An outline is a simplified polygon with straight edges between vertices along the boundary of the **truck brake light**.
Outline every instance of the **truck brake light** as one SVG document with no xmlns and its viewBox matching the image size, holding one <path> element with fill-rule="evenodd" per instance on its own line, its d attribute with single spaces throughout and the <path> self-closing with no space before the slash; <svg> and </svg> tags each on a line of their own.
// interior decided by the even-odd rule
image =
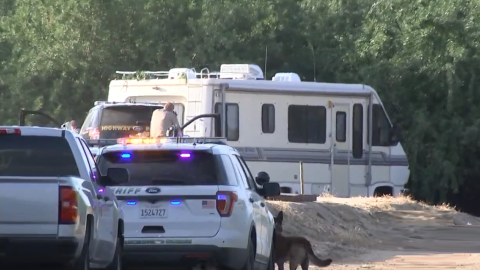
<svg viewBox="0 0 480 270">
<path fill-rule="evenodd" d="M 76 192 L 73 187 L 65 187 L 61 186 L 59 190 L 59 224 L 74 224 L 77 222 L 78 212 L 78 201 Z"/>
<path fill-rule="evenodd" d="M 232 213 L 234 205 L 238 198 L 237 194 L 231 191 L 218 191 L 216 194 L 216 207 L 218 212 L 221 217 L 229 217 Z"/>
<path fill-rule="evenodd" d="M 0 135 L 21 135 L 21 130 L 18 128 L 0 128 Z"/>
</svg>

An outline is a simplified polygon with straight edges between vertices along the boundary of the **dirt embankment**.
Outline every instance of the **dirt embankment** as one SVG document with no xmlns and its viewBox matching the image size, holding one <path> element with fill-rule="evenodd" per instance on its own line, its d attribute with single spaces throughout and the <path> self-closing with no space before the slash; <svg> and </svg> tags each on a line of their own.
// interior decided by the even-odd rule
<svg viewBox="0 0 480 270">
<path fill-rule="evenodd" d="M 284 211 L 284 230 L 286 235 L 297 235 L 304 236 L 311 241 L 317 254 L 322 258 L 331 257 L 335 263 L 330 269 L 357 269 L 361 268 L 388 269 L 409 269 L 413 267 L 417 269 L 429 269 L 441 267 L 445 269 L 454 269 L 464 265 L 463 269 L 480 269 L 480 255 L 473 255 L 480 251 L 480 220 L 472 216 L 454 211 L 450 206 L 429 206 L 415 201 L 407 197 L 359 198 L 349 198 L 319 197 L 318 202 L 299 203 L 268 201 L 269 209 L 276 214 L 280 210 Z M 461 253 L 467 256 L 460 259 Z"/>
</svg>

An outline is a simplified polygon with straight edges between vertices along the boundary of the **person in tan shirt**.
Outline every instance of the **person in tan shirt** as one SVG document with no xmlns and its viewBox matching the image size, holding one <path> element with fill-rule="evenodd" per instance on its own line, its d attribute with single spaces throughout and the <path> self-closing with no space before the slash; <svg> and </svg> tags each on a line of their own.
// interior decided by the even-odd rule
<svg viewBox="0 0 480 270">
<path fill-rule="evenodd" d="M 180 126 L 176 115 L 173 111 L 174 107 L 173 103 L 167 102 L 164 106 L 164 108 L 155 110 L 152 115 L 150 129 L 150 137 L 156 138 L 158 137 L 162 137 L 166 136 L 166 132 L 173 125 L 180 129 Z M 180 132 L 179 131 L 181 137 L 181 130 Z"/>
</svg>

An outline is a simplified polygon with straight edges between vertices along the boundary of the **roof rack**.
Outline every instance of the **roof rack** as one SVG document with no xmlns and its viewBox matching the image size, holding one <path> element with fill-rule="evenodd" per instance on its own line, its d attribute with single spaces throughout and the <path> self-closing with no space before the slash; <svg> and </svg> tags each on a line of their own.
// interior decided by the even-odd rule
<svg viewBox="0 0 480 270">
<path fill-rule="evenodd" d="M 165 137 L 157 139 L 162 140 L 164 144 L 186 143 L 189 144 L 210 144 L 227 145 L 227 140 L 223 137 Z M 112 145 L 123 144 L 120 142 L 123 138 L 120 139 L 104 139 L 86 140 L 87 144 L 91 147 L 100 147 Z M 150 140 L 156 140 L 152 138 L 137 138 L 133 137 L 128 139 L 134 140 L 137 139 L 140 141 L 143 139 L 148 141 L 142 143 L 146 144 L 150 144 Z"/>
<path fill-rule="evenodd" d="M 225 137 L 170 137 L 172 138 L 167 138 L 167 143 L 183 143 L 202 144 L 212 144 L 227 145 L 227 141 Z"/>
<path fill-rule="evenodd" d="M 91 147 L 101 147 L 105 146 L 118 144 L 117 139 L 89 139 L 91 140 L 86 140 L 86 143 Z"/>
<path fill-rule="evenodd" d="M 158 102 L 138 102 L 133 100 L 131 101 L 120 102 L 116 101 L 96 101 L 94 102 L 94 106 L 105 104 L 139 104 L 156 105 L 163 105 L 162 103 Z"/>
<path fill-rule="evenodd" d="M 173 68 L 168 71 L 116 71 L 116 74 L 122 75 L 123 79 L 128 79 L 127 76 L 134 76 L 140 79 L 205 79 L 210 78 L 229 79 L 252 80 L 265 80 L 262 69 L 255 64 L 222 64 L 219 71 L 210 72 L 209 68 L 203 68 L 198 72 L 193 68 Z"/>
</svg>

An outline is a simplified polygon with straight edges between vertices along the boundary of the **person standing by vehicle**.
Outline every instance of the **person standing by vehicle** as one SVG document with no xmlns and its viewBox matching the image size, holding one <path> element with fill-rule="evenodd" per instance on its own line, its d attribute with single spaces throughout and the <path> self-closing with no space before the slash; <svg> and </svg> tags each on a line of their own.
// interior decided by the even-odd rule
<svg viewBox="0 0 480 270">
<path fill-rule="evenodd" d="M 151 120 L 150 129 L 150 137 L 154 137 L 153 138 L 166 136 L 166 132 L 171 126 L 175 126 L 178 130 L 180 127 L 176 114 L 172 111 L 174 110 L 174 105 L 168 101 L 164 106 L 164 109 L 158 109 L 153 112 Z M 181 136 L 181 131 L 179 131 L 179 135 Z"/>
</svg>

